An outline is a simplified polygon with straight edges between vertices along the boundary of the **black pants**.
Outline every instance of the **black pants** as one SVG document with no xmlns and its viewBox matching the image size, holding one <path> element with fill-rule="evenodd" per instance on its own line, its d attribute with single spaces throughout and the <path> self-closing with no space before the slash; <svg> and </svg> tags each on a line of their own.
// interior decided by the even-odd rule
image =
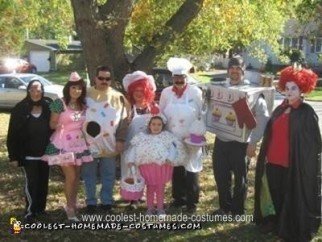
<svg viewBox="0 0 322 242">
<path fill-rule="evenodd" d="M 278 223 L 278 219 L 280 215 L 282 208 L 283 205 L 286 188 L 288 170 L 289 169 L 284 167 L 268 163 L 266 165 L 266 172 L 269 189 L 274 206 L 276 214 L 275 216 L 271 216 L 269 220 L 275 223 Z"/>
<path fill-rule="evenodd" d="M 213 159 L 213 168 L 215 180 L 217 185 L 219 200 L 219 204 L 220 208 L 226 212 L 230 211 L 234 214 L 244 214 L 244 203 L 246 198 L 247 192 L 247 175 L 249 160 L 246 156 L 247 143 L 241 143 L 236 141 L 224 142 L 217 138 L 216 138 L 214 147 L 212 161 Z M 234 176 L 234 183 L 233 194 L 232 192 L 232 173 Z"/>
<path fill-rule="evenodd" d="M 172 196 L 176 204 L 177 203 L 186 204 L 188 208 L 195 208 L 197 203 L 199 202 L 199 195 L 200 191 L 199 182 L 199 173 L 190 172 L 185 170 L 186 169 L 182 166 L 178 166 L 180 167 L 174 167 L 172 179 Z"/>
<path fill-rule="evenodd" d="M 45 211 L 48 189 L 49 167 L 44 161 L 38 160 L 25 160 L 23 167 L 25 178 L 25 185 L 24 189 L 26 197 L 26 216 L 33 215 Z"/>
</svg>

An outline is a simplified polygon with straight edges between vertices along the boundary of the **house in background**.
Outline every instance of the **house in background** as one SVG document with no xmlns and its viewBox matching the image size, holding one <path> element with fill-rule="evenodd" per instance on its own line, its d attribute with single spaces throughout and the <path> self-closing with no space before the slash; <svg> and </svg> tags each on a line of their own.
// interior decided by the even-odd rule
<svg viewBox="0 0 322 242">
<path fill-rule="evenodd" d="M 305 59 L 309 66 L 322 72 L 321 62 L 322 50 L 322 33 L 320 27 L 320 23 L 316 23 L 312 22 L 304 25 L 295 19 L 290 19 L 285 25 L 284 29 L 283 36 L 280 40 L 281 49 L 295 49 L 300 50 L 303 54 Z M 273 65 L 283 65 L 276 54 L 275 54 L 270 46 L 264 43 L 261 43 L 261 46 L 267 54 L 269 59 Z M 267 63 L 262 63 L 257 59 L 251 56 L 246 50 L 243 54 L 245 59 L 246 63 L 257 69 L 261 68 Z"/>
<path fill-rule="evenodd" d="M 27 39 L 24 46 L 28 60 L 36 66 L 38 72 L 45 72 L 54 71 L 68 68 L 69 65 L 72 69 L 81 69 L 85 68 L 84 59 L 82 53 L 82 47 L 80 41 L 70 41 L 65 49 L 61 48 L 58 41 L 56 40 L 31 39 Z"/>
</svg>

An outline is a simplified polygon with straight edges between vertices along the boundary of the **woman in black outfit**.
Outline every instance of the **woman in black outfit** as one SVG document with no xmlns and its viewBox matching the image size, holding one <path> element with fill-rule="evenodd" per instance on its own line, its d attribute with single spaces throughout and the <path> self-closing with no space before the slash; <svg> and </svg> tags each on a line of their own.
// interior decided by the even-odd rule
<svg viewBox="0 0 322 242">
<path fill-rule="evenodd" d="M 25 187 L 26 203 L 25 220 L 29 222 L 33 220 L 36 215 L 45 213 L 48 185 L 49 169 L 47 163 L 41 160 L 50 137 L 51 131 L 49 124 L 50 115 L 49 102 L 44 96 L 44 88 L 39 80 L 33 80 L 28 84 L 27 91 L 27 96 L 15 106 L 11 113 L 7 139 L 7 144 L 9 159 L 13 166 L 21 166 L 25 177 Z"/>
</svg>

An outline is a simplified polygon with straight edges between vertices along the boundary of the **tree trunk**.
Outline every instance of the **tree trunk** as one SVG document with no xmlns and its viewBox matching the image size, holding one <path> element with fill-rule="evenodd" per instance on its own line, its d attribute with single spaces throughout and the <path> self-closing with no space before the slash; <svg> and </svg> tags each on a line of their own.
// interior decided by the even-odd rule
<svg viewBox="0 0 322 242">
<path fill-rule="evenodd" d="M 174 39 L 184 32 L 186 28 L 194 18 L 196 18 L 203 5 L 204 0 L 186 0 L 174 15 L 167 21 L 165 25 L 164 32 L 155 34 L 152 39 L 152 42 L 147 45 L 142 52 L 134 61 L 134 68 L 150 72 L 154 64 L 154 60 L 157 55 L 162 54 L 167 44 L 171 43 Z"/>
<path fill-rule="evenodd" d="M 171 43 L 179 34 L 183 32 L 191 21 L 195 18 L 202 7 L 204 0 L 186 0 L 174 15 L 167 21 L 163 32 L 155 34 L 151 42 L 147 44 L 142 53 L 137 56 L 132 65 L 128 61 L 125 54 L 123 43 L 124 39 L 125 29 L 129 21 L 135 0 L 109 0 L 103 5 L 98 6 L 97 1 L 91 0 L 71 0 L 72 4 L 77 31 L 80 37 L 83 49 L 85 61 L 87 65 L 89 76 L 92 81 L 94 77 L 96 67 L 100 65 L 108 65 L 112 70 L 112 74 L 115 81 L 120 83 L 125 74 L 131 71 L 138 69 L 149 72 L 153 67 L 155 57 L 163 52 L 167 44 Z"/>
<path fill-rule="evenodd" d="M 74 12 L 75 23 L 82 45 L 85 60 L 91 81 L 93 80 L 97 66 L 102 65 L 107 65 L 111 68 L 113 77 L 116 82 L 120 81 L 124 74 L 128 71 L 130 66 L 126 58 L 123 46 L 123 41 L 125 29 L 127 23 L 132 10 L 132 0 L 110 0 L 104 5 L 99 6 L 92 0 L 72 0 L 72 5 Z"/>
</svg>

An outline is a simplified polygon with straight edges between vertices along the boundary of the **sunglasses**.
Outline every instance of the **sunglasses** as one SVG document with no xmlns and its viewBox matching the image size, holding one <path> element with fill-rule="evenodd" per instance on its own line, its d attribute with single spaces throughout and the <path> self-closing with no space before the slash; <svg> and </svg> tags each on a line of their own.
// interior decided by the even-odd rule
<svg viewBox="0 0 322 242">
<path fill-rule="evenodd" d="M 100 81 L 107 80 L 105 81 L 110 81 L 111 79 L 111 77 L 104 77 L 99 76 L 97 77 Z"/>
</svg>

